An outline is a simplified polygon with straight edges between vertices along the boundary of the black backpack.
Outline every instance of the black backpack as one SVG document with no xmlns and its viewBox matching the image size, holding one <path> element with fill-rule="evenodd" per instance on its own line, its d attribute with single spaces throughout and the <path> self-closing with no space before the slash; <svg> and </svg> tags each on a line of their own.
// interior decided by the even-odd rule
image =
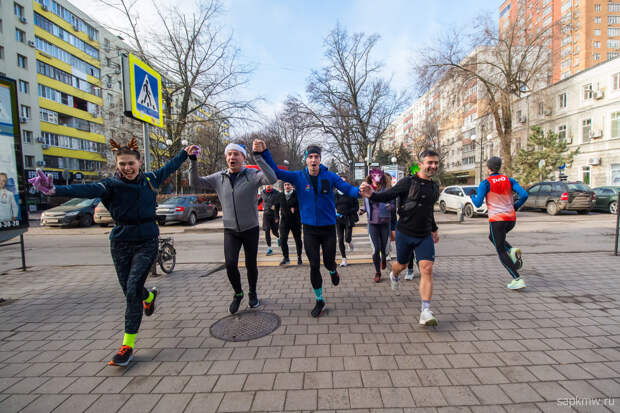
<svg viewBox="0 0 620 413">
<path fill-rule="evenodd" d="M 401 217 L 407 217 L 415 212 L 415 208 L 417 207 L 420 200 L 421 194 L 420 188 L 421 186 L 419 180 L 410 177 L 411 182 L 407 198 L 400 206 L 398 212 Z M 434 181 L 430 181 L 432 186 L 433 192 L 433 204 L 438 200 L 439 196 L 439 187 Z"/>
</svg>

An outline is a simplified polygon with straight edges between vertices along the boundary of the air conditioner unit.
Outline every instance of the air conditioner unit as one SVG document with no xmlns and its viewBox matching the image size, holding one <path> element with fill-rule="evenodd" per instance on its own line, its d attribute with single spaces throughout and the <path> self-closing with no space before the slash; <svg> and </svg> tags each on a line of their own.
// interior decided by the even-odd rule
<svg viewBox="0 0 620 413">
<path fill-rule="evenodd" d="M 79 31 L 79 29 L 77 25 L 73 25 L 72 27 L 74 31 L 77 31 L 75 32 Z"/>
<path fill-rule="evenodd" d="M 601 129 L 594 129 L 590 131 L 590 137 L 593 138 L 598 138 L 602 137 L 602 133 L 603 134 Z"/>
<path fill-rule="evenodd" d="M 42 4 L 41 7 L 44 11 L 48 11 L 49 10 L 47 5 L 46 4 Z"/>
<path fill-rule="evenodd" d="M 600 165 L 601 159 L 600 157 L 596 157 L 592 158 L 589 158 L 588 161 L 588 165 L 592 165 L 592 166 L 596 165 Z"/>
<path fill-rule="evenodd" d="M 106 82 L 106 87 L 109 89 L 113 88 L 112 87 L 112 83 L 110 82 Z"/>
<path fill-rule="evenodd" d="M 26 24 L 27 22 L 27 21 L 26 17 L 23 17 L 23 16 L 19 18 L 19 20 L 21 23 Z"/>
<path fill-rule="evenodd" d="M 31 40 L 30 40 L 27 42 L 28 46 L 29 46 L 34 48 L 35 46 L 35 42 Z"/>
<path fill-rule="evenodd" d="M 20 118 L 20 123 L 24 123 L 28 122 L 28 118 L 23 116 L 21 117 Z"/>
<path fill-rule="evenodd" d="M 50 145 L 49 144 L 45 144 L 45 143 L 41 145 L 42 149 L 49 149 Z"/>
<path fill-rule="evenodd" d="M 565 141 L 568 144 L 572 144 L 573 139 L 571 138 L 573 137 L 567 137 L 566 136 Z"/>
<path fill-rule="evenodd" d="M 598 100 L 602 99 L 604 96 L 604 92 L 602 90 L 598 90 L 594 92 L 594 98 Z"/>
<path fill-rule="evenodd" d="M 552 109 L 550 108 L 545 108 L 544 111 L 544 115 L 549 116 L 552 114 Z"/>
<path fill-rule="evenodd" d="M 43 143 L 44 141 L 42 137 L 37 137 L 36 140 L 37 143 Z"/>
<path fill-rule="evenodd" d="M 527 120 L 526 116 L 522 115 L 519 118 L 519 122 L 521 123 L 525 123 Z"/>
<path fill-rule="evenodd" d="M 36 165 L 39 166 L 45 166 L 45 161 L 39 160 L 40 161 L 36 161 Z"/>
</svg>

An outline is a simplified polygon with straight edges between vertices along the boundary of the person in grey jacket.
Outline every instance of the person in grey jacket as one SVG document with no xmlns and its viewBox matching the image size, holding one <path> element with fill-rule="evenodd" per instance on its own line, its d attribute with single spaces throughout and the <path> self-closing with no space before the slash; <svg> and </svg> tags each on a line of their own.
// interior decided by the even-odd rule
<svg viewBox="0 0 620 413">
<path fill-rule="evenodd" d="M 225 157 L 229 168 L 201 178 L 198 174 L 197 153 L 190 154 L 190 184 L 195 191 L 207 188 L 215 191 L 218 195 L 222 207 L 224 230 L 224 248 L 225 262 L 227 274 L 235 294 L 229 308 L 231 314 L 236 313 L 244 296 L 242 289 L 238 264 L 240 248 L 244 247 L 246 268 L 249 286 L 249 307 L 256 308 L 261 305 L 257 295 L 257 282 L 258 276 L 257 257 L 259 238 L 259 229 L 257 205 L 256 200 L 258 188 L 264 185 L 273 184 L 277 179 L 275 174 L 258 153 L 254 155 L 261 171 L 245 167 L 247 152 L 243 144 L 231 143 L 225 147 Z"/>
</svg>

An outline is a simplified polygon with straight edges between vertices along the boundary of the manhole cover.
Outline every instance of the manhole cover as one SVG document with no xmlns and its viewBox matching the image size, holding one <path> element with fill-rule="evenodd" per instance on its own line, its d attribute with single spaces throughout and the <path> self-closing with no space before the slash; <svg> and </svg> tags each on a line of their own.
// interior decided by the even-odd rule
<svg viewBox="0 0 620 413">
<path fill-rule="evenodd" d="M 277 329 L 280 325 L 280 319 L 276 314 L 259 311 L 244 311 L 237 314 L 226 317 L 218 321 L 211 326 L 210 331 L 211 335 L 222 340 L 236 342 L 253 340 L 268 335 Z"/>
</svg>

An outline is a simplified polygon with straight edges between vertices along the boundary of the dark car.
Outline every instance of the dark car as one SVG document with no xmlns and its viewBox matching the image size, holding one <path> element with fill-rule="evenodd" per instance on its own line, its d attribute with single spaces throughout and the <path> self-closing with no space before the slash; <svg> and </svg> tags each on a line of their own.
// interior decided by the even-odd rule
<svg viewBox="0 0 620 413">
<path fill-rule="evenodd" d="M 601 187 L 593 188 L 596 195 L 596 200 L 595 204 L 594 209 L 608 212 L 612 214 L 617 214 L 618 200 L 620 192 L 620 186 L 605 186 Z"/>
<path fill-rule="evenodd" d="M 549 181 L 536 183 L 527 189 L 528 194 L 528 198 L 524 206 L 526 208 L 546 210 L 548 214 L 555 215 L 562 211 L 575 211 L 581 214 L 587 214 L 594 208 L 595 194 L 593 190 L 587 185 L 580 182 Z"/>
<path fill-rule="evenodd" d="M 42 226 L 67 226 L 78 225 L 82 227 L 90 227 L 93 223 L 93 217 L 95 208 L 100 202 L 99 198 L 90 199 L 78 198 L 74 198 L 58 206 L 45 211 L 41 215 L 40 222 Z"/>
<path fill-rule="evenodd" d="M 192 226 L 196 224 L 199 219 L 208 219 L 217 217 L 218 212 L 217 208 L 213 203 L 206 199 L 195 195 L 188 195 L 186 196 L 177 196 L 167 199 L 158 206 L 156 210 L 157 218 L 160 225 L 172 222 L 183 222 Z"/>
</svg>

